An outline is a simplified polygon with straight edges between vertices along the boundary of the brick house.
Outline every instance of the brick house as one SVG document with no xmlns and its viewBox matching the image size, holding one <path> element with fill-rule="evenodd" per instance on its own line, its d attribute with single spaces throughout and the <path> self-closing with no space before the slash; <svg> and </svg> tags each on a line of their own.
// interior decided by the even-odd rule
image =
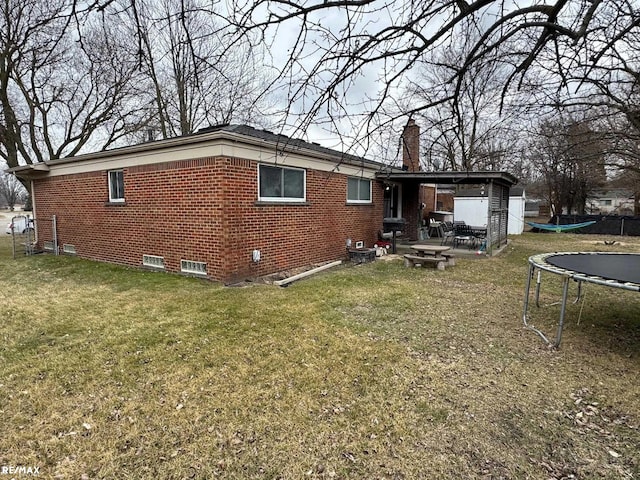
<svg viewBox="0 0 640 480">
<path fill-rule="evenodd" d="M 228 283 L 322 262 L 346 258 L 348 240 L 372 247 L 381 228 L 384 210 L 383 185 L 375 176 L 385 167 L 379 163 L 244 125 L 223 125 L 202 130 L 192 135 L 56 160 L 12 169 L 15 174 L 31 182 L 38 243 L 41 247 L 49 238 L 56 238 L 56 248 L 84 258 L 138 267 L 193 274 Z"/>
</svg>

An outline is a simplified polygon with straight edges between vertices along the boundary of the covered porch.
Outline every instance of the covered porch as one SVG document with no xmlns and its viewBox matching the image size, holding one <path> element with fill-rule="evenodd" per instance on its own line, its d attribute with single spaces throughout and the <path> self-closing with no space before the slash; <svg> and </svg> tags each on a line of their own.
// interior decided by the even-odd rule
<svg viewBox="0 0 640 480">
<path fill-rule="evenodd" d="M 429 239 L 419 238 L 425 216 L 424 205 L 421 201 L 421 185 L 467 185 L 479 186 L 488 197 L 486 218 L 478 219 L 486 228 L 486 254 L 491 255 L 507 244 L 509 196 L 509 188 L 517 183 L 517 179 L 508 172 L 482 171 L 476 172 L 453 172 L 391 171 L 377 174 L 377 179 L 385 184 L 385 190 L 389 193 L 388 198 L 390 202 L 386 209 L 385 216 L 396 216 L 404 218 L 406 222 L 401 243 L 431 242 L 435 243 L 440 242 L 441 238 Z M 465 252 L 463 246 L 460 253 Z"/>
</svg>

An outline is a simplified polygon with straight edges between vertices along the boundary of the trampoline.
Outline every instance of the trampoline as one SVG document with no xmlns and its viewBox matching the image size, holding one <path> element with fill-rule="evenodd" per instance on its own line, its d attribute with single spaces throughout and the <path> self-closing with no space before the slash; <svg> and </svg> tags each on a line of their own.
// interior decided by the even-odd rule
<svg viewBox="0 0 640 480">
<path fill-rule="evenodd" d="M 535 332 L 548 344 L 556 347 L 560 345 L 564 323 L 569 285 L 569 281 L 574 279 L 578 284 L 578 291 L 575 303 L 580 300 L 582 283 L 586 282 L 609 287 L 640 292 L 640 253 L 586 252 L 557 252 L 540 254 L 529 257 L 529 270 L 526 284 L 523 314 L 523 321 L 525 326 Z M 529 323 L 527 316 L 529 305 L 531 282 L 535 275 L 537 269 L 537 277 L 535 295 L 535 305 L 539 307 L 539 296 L 543 271 L 562 276 L 563 282 L 560 315 L 556 337 L 552 343 L 542 332 Z"/>
</svg>

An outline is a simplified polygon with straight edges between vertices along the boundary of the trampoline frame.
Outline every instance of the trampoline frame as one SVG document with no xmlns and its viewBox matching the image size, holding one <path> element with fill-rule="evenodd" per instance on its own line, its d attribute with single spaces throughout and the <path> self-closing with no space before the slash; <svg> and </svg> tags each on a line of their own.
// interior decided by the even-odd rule
<svg viewBox="0 0 640 480">
<path fill-rule="evenodd" d="M 529 267 L 525 290 L 523 313 L 523 322 L 525 327 L 535 332 L 550 346 L 555 348 L 559 347 L 562 338 L 570 279 L 578 282 L 578 292 L 574 304 L 580 300 L 582 293 L 582 282 L 591 283 L 608 287 L 640 292 L 640 284 L 632 282 L 623 282 L 583 273 L 555 266 L 546 262 L 548 257 L 559 255 L 640 255 L 636 253 L 620 252 L 554 252 L 534 255 L 528 258 Z M 540 308 L 539 299 L 543 271 L 562 276 L 563 281 L 561 301 L 549 305 L 561 304 L 559 321 L 555 341 L 551 341 L 538 329 L 528 321 L 527 315 L 529 304 L 531 282 L 535 274 L 538 269 L 535 293 L 535 305 Z"/>
</svg>

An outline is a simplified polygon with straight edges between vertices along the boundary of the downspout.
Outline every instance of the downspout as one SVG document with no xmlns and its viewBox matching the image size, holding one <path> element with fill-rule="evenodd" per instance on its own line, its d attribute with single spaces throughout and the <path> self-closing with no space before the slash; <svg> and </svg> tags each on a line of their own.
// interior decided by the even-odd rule
<svg viewBox="0 0 640 480">
<path fill-rule="evenodd" d="M 437 206 L 438 190 L 438 184 L 436 183 L 434 187 L 434 204 L 433 211 L 437 211 L 438 210 Z"/>
<path fill-rule="evenodd" d="M 30 182 L 30 194 L 31 198 L 32 216 L 34 220 L 34 227 L 35 225 L 34 234 L 34 243 L 37 244 L 38 242 L 38 222 L 36 208 L 35 192 L 34 187 L 34 183 L 33 178 Z"/>
</svg>

